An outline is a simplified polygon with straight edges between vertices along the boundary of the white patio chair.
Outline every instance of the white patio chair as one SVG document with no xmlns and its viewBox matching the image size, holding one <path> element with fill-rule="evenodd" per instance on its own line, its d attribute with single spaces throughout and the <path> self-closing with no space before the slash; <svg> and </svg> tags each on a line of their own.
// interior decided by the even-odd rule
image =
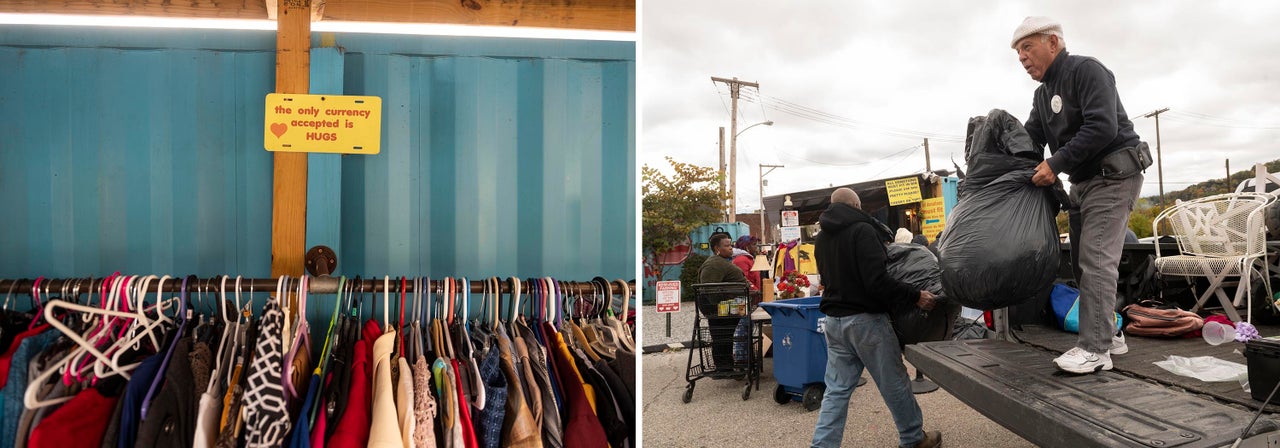
<svg viewBox="0 0 1280 448">
<path fill-rule="evenodd" d="M 1277 202 L 1269 207 L 1266 213 L 1265 223 L 1267 226 L 1270 239 L 1268 245 L 1269 268 L 1272 278 L 1280 278 L 1280 173 L 1269 173 L 1264 164 L 1258 163 L 1254 165 L 1255 176 L 1241 182 L 1234 192 L 1239 193 L 1249 190 L 1261 194 L 1266 193 L 1276 197 Z M 1280 300 L 1272 305 L 1280 310 Z"/>
<path fill-rule="evenodd" d="M 1277 199 L 1272 194 L 1244 193 L 1229 193 L 1178 203 L 1161 213 L 1153 223 L 1153 233 L 1158 237 L 1162 236 L 1162 222 L 1170 231 L 1165 234 L 1175 238 L 1181 251 L 1179 255 L 1163 256 L 1156 244 L 1156 269 L 1162 276 L 1207 277 L 1211 284 L 1199 297 L 1192 312 L 1198 312 L 1212 295 L 1216 295 L 1231 321 L 1241 321 L 1236 308 L 1242 306 L 1246 308 L 1251 323 L 1252 278 L 1256 275 L 1267 285 L 1267 295 L 1272 296 L 1265 274 L 1267 265 L 1265 208 Z M 1223 288 L 1231 277 L 1239 278 L 1233 300 L 1229 298 Z"/>
</svg>

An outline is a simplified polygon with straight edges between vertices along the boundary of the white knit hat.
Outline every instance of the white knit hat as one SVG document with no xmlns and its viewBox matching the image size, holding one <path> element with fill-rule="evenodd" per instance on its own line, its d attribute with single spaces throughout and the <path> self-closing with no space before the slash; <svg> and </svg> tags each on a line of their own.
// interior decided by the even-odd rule
<svg viewBox="0 0 1280 448">
<path fill-rule="evenodd" d="M 895 238 L 895 243 L 910 243 L 913 237 L 913 235 L 908 229 L 904 228 L 900 228 L 896 231 Z"/>
<path fill-rule="evenodd" d="M 1041 16 L 1031 16 L 1025 18 L 1019 27 L 1014 31 L 1011 43 L 1011 48 L 1016 48 L 1017 42 L 1026 37 L 1036 34 L 1049 34 L 1057 36 L 1060 40 L 1063 39 L 1063 30 L 1060 23 L 1050 18 Z"/>
</svg>

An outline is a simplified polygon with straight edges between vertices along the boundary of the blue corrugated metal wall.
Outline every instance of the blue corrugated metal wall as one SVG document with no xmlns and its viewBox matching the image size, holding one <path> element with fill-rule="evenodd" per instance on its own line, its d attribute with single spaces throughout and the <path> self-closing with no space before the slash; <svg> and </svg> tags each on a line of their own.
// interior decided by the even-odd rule
<svg viewBox="0 0 1280 448">
<path fill-rule="evenodd" d="M 382 155 L 343 157 L 341 181 L 342 271 L 351 274 L 554 276 L 571 279 L 635 277 L 635 72 L 633 43 L 342 35 L 336 40 L 345 50 L 344 93 L 384 97 Z M 268 276 L 270 259 L 271 156 L 262 149 L 263 96 L 274 89 L 273 32 L 98 29 L 6 26 L 0 33 L 0 223 L 0 278 L 101 275 L 112 272 Z"/>
</svg>

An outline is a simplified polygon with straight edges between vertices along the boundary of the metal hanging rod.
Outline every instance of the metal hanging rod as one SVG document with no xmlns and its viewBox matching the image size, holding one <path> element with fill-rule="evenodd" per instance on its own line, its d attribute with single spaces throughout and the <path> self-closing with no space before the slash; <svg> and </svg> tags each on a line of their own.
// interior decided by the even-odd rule
<svg viewBox="0 0 1280 448">
<path fill-rule="evenodd" d="M 99 290 L 104 278 L 86 278 L 42 279 L 39 285 L 39 291 L 59 294 L 63 291 L 74 292 L 78 284 L 80 294 Z M 30 294 L 35 286 L 35 279 L 0 279 L 0 294 Z M 334 294 L 338 292 L 338 277 L 309 277 L 308 292 L 314 294 Z M 604 290 L 599 282 L 554 280 L 562 285 L 561 291 L 570 293 L 587 294 Z M 274 292 L 279 280 L 269 278 L 255 279 L 241 278 L 240 291 Z M 348 278 L 347 283 L 358 290 L 377 293 L 385 292 L 383 278 L 363 278 L 356 284 L 354 278 Z M 190 291 L 205 290 L 221 290 L 224 277 L 200 278 L 187 286 Z M 184 277 L 172 277 L 164 283 L 163 292 L 180 292 Z M 480 280 L 470 280 L 470 292 L 475 293 L 485 292 L 485 277 Z M 499 278 L 500 293 L 511 293 L 510 278 Z M 619 280 L 607 281 L 613 295 L 624 293 Z M 389 279 L 390 292 L 401 292 L 400 276 Z M 435 292 L 445 284 L 441 279 L 431 279 L 429 285 L 430 291 Z M 414 292 L 413 278 L 405 277 L 404 293 Z M 521 290 L 525 295 L 534 287 L 531 281 L 521 280 Z M 224 282 L 229 291 L 235 287 L 237 278 L 231 277 Z M 636 295 L 635 280 L 625 282 L 631 295 Z M 152 281 L 148 287 L 148 292 L 157 292 L 160 283 Z"/>
</svg>

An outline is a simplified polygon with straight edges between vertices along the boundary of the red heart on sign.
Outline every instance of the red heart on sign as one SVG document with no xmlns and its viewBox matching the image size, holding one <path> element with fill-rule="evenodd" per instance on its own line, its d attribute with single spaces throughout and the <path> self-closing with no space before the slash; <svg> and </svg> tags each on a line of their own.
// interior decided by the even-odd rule
<svg viewBox="0 0 1280 448">
<path fill-rule="evenodd" d="M 282 136 L 286 132 L 288 128 L 286 124 L 282 123 L 273 123 L 270 128 L 272 133 L 278 138 Z"/>
</svg>

